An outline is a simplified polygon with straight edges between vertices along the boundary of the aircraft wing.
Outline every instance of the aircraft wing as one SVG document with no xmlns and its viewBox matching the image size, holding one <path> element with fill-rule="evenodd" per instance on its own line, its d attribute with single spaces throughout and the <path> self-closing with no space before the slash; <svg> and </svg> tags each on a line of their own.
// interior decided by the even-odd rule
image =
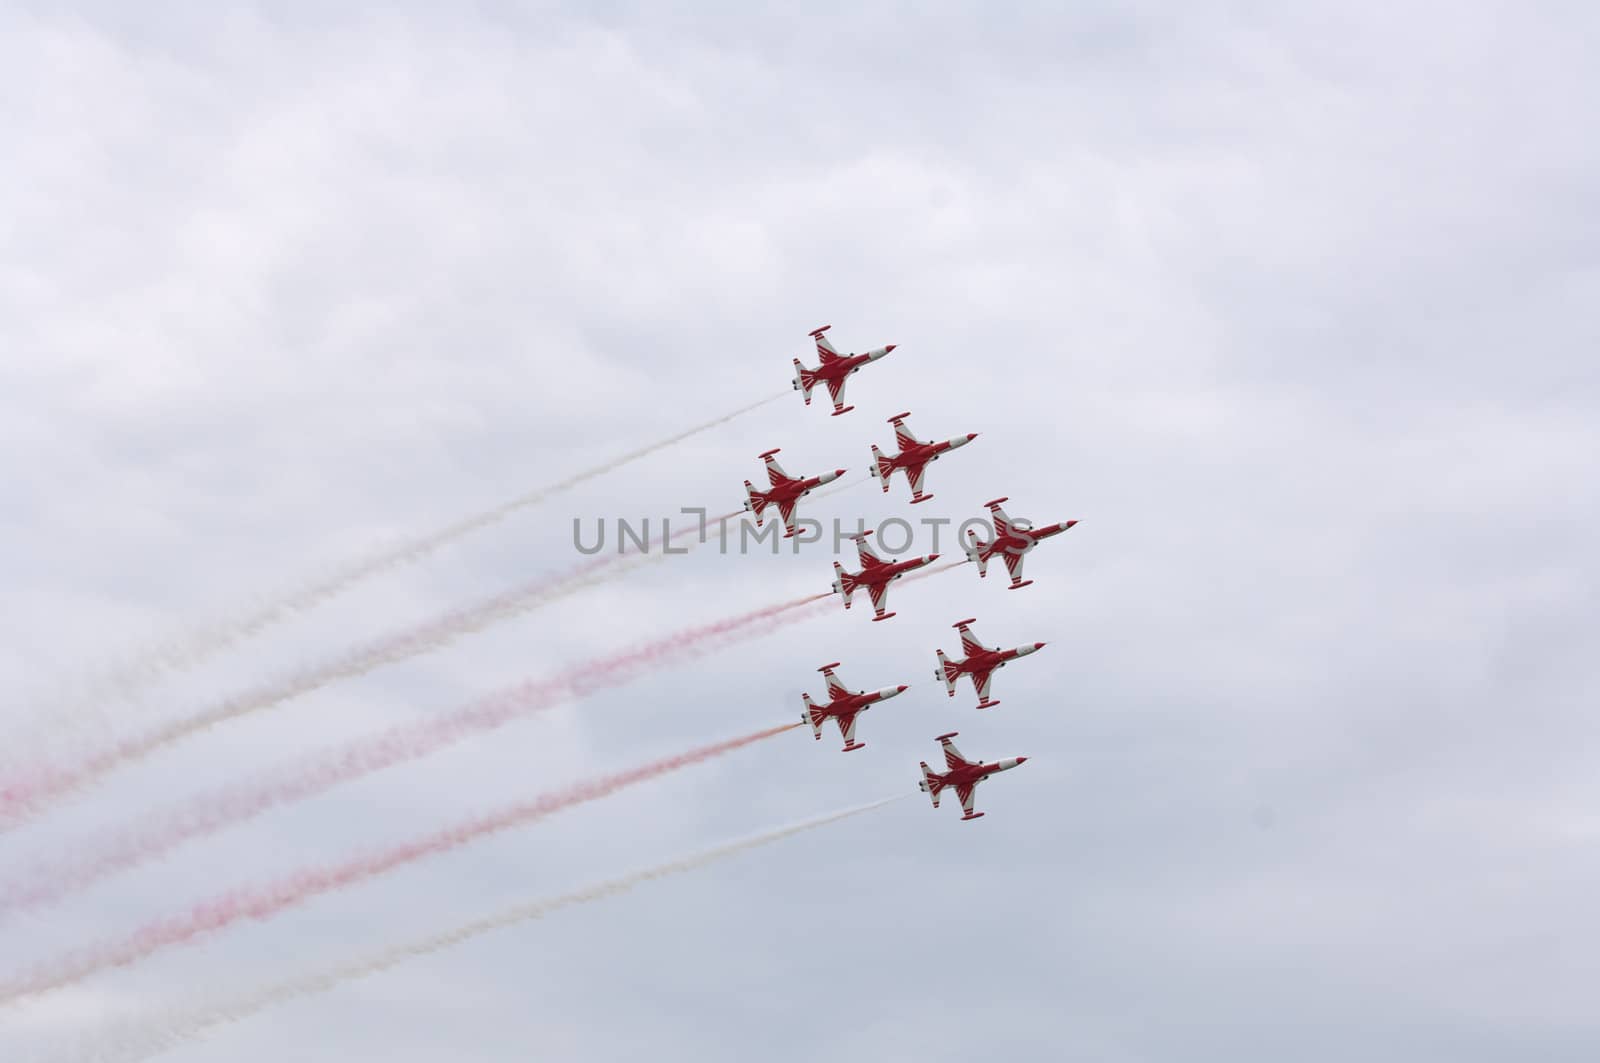
<svg viewBox="0 0 1600 1063">
<path fill-rule="evenodd" d="M 796 501 L 791 500 L 778 503 L 780 515 L 786 530 L 786 536 L 791 536 L 797 534 L 797 528 L 795 520 Z"/>
<path fill-rule="evenodd" d="M 873 551 L 864 536 L 855 540 L 858 551 L 858 557 L 864 571 L 867 568 L 883 563 Z"/>
<path fill-rule="evenodd" d="M 991 508 L 991 519 L 996 537 L 1001 537 L 1005 535 L 1011 524 L 1009 517 L 1001 507 L 997 505 Z"/>
<path fill-rule="evenodd" d="M 926 463 L 921 463 L 914 466 L 906 466 L 906 473 L 914 499 L 923 495 L 923 486 Z"/>
<path fill-rule="evenodd" d="M 847 377 L 841 377 L 834 379 L 828 379 L 826 383 L 836 412 L 843 410 L 843 398 L 847 381 Z M 825 341 L 819 340 L 819 345 Z"/>
<path fill-rule="evenodd" d="M 971 672 L 971 677 L 974 687 L 980 702 L 988 702 L 993 674 L 993 669 Z"/>
<path fill-rule="evenodd" d="M 819 361 L 825 365 L 842 357 L 825 335 L 816 335 L 816 347 Z"/>
<path fill-rule="evenodd" d="M 869 585 L 869 594 L 876 614 L 882 615 L 887 601 L 888 582 Z"/>
<path fill-rule="evenodd" d="M 1004 553 L 1004 561 L 1013 582 L 1020 581 L 1026 554 L 1021 552 L 1014 553 L 1007 549 Z"/>
<path fill-rule="evenodd" d="M 959 627 L 962 648 L 964 655 L 970 657 L 976 654 L 988 651 L 988 647 L 984 646 L 976 637 L 969 625 L 964 624 Z"/>
<path fill-rule="evenodd" d="M 842 696 L 846 696 L 852 693 L 835 674 L 832 669 L 828 668 L 823 670 L 827 690 L 831 700 Z"/>
<path fill-rule="evenodd" d="M 943 747 L 947 768 L 954 769 L 971 765 L 955 746 L 949 738 L 945 738 L 940 740 Z"/>
<path fill-rule="evenodd" d="M 846 748 L 857 745 L 856 730 L 859 712 L 851 712 L 835 717 Z"/>
<path fill-rule="evenodd" d="M 765 461 L 771 487 L 775 486 L 792 479 L 783 469 L 775 457 L 768 456 Z"/>
<path fill-rule="evenodd" d="M 969 815 L 973 814 L 975 791 L 977 782 L 967 784 L 959 784 L 955 788 L 965 814 Z"/>
<path fill-rule="evenodd" d="M 896 421 L 894 425 L 897 444 L 902 451 L 922 443 L 906 425 L 904 421 Z"/>
</svg>

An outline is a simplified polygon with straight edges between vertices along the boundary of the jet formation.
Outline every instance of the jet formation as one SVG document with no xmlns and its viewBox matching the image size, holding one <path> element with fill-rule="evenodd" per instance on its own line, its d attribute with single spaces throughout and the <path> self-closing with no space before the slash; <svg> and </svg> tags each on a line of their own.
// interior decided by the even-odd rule
<svg viewBox="0 0 1600 1063">
<path fill-rule="evenodd" d="M 1039 527 L 1011 518 L 1001 506 L 1009 499 L 1001 497 L 985 503 L 993 532 L 985 539 L 969 528 L 961 545 L 967 562 L 984 578 L 989 562 L 998 557 L 1006 565 L 1012 591 L 1034 583 L 1022 578 L 1024 556 L 1040 542 L 1076 526 L 1076 519 Z M 908 425 L 909 411 L 887 418 L 895 433 L 895 454 L 886 454 L 872 443 L 870 472 L 887 495 L 894 472 L 903 473 L 910 490 L 911 505 L 934 498 L 924 490 L 927 465 L 978 438 L 976 431 L 930 442 L 918 438 Z M 1045 642 L 1026 643 L 1009 648 L 988 647 L 972 632 L 974 618 L 953 624 L 960 634 L 962 657 L 954 661 L 938 648 L 936 678 L 954 699 L 959 678 L 967 676 L 981 711 L 1001 704 L 990 696 L 994 673 L 1010 662 L 1043 649 Z M 874 623 L 898 615 L 886 609 L 889 584 L 938 560 L 937 553 L 897 560 L 882 559 L 868 544 L 869 530 L 850 536 L 856 545 L 860 568 L 852 573 L 836 560 L 831 590 L 850 610 L 854 592 L 865 589 L 872 603 Z M 835 720 L 846 753 L 866 747 L 855 737 L 859 714 L 909 689 L 906 684 L 853 692 L 836 676 L 837 661 L 819 668 L 825 680 L 827 701 L 820 704 L 804 693 L 802 719 L 820 742 L 825 721 Z M 826 386 L 836 417 L 856 409 L 844 403 L 845 383 L 861 368 L 885 357 L 897 347 L 890 344 L 860 353 L 841 354 L 824 334 L 832 327 L 825 325 L 809 333 L 816 346 L 818 367 L 809 369 L 795 357 L 793 385 L 809 408 L 816 385 Z M 942 792 L 953 788 L 966 822 L 986 815 L 973 809 L 975 788 L 990 776 L 1014 768 L 1030 758 L 1021 755 L 991 762 L 967 759 L 952 742 L 958 731 L 937 736 L 945 758 L 945 770 L 937 773 L 922 761 L 920 788 L 938 809 Z M 811 477 L 790 477 L 777 463 L 773 449 L 759 456 L 766 463 L 770 486 L 762 492 L 747 480 L 745 509 L 753 513 L 760 527 L 766 507 L 777 506 L 788 539 L 796 534 L 795 506 L 810 491 L 843 475 L 844 469 Z"/>
</svg>

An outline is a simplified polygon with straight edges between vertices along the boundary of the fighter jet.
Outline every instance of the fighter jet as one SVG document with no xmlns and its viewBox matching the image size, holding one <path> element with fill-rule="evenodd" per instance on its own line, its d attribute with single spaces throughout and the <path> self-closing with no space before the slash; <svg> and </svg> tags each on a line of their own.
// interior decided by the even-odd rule
<svg viewBox="0 0 1600 1063">
<path fill-rule="evenodd" d="M 1005 666 L 1009 661 L 1032 654 L 1047 644 L 1040 642 L 1005 649 L 985 647 L 976 637 L 969 627 L 977 621 L 970 618 L 953 625 L 960 633 L 964 659 L 952 662 L 941 649 L 936 651 L 939 665 L 934 677 L 942 680 L 950 697 L 955 697 L 957 679 L 964 674 L 969 676 L 980 703 L 975 707 L 981 710 L 997 706 L 1000 702 L 989 697 L 992 676 L 994 671 Z"/>
<path fill-rule="evenodd" d="M 919 440 L 904 423 L 911 413 L 905 412 L 889 418 L 887 422 L 894 426 L 899 453 L 886 457 L 876 445 L 872 445 L 874 464 L 870 470 L 880 483 L 884 493 L 889 492 L 891 474 L 897 469 L 903 469 L 914 496 L 910 500 L 913 504 L 929 500 L 934 496 L 922 492 L 923 477 L 927 463 L 938 460 L 941 454 L 965 445 L 978 436 L 975 432 L 941 441 L 926 442 Z"/>
<path fill-rule="evenodd" d="M 1009 499 L 1003 497 L 984 504 L 990 509 L 994 535 L 988 542 L 981 541 L 974 529 L 967 529 L 968 543 L 962 547 L 970 560 L 976 563 L 981 578 L 986 576 L 986 565 L 996 554 L 1002 554 L 1011 578 L 1009 589 L 1018 589 L 1032 584 L 1032 580 L 1021 580 L 1024 557 L 1040 540 L 1054 536 L 1074 526 L 1079 521 L 1071 520 L 1043 527 L 1017 528 L 1000 506 Z"/>
<path fill-rule="evenodd" d="M 794 519 L 796 502 L 815 488 L 833 481 L 847 470 L 841 469 L 807 478 L 790 477 L 781 467 L 774 457 L 781 449 L 774 449 L 757 456 L 765 462 L 771 487 L 767 492 L 758 491 L 748 479 L 743 482 L 748 496 L 743 508 L 755 515 L 758 529 L 764 521 L 763 513 L 767 506 L 776 504 L 785 527 L 784 538 L 793 537 L 797 531 Z"/>
<path fill-rule="evenodd" d="M 868 530 L 848 536 L 856 542 L 861 568 L 857 573 L 847 573 L 837 560 L 833 564 L 836 574 L 832 587 L 833 592 L 842 595 L 847 611 L 851 606 L 851 596 L 855 590 L 865 587 L 869 593 L 875 613 L 874 622 L 887 619 L 897 614 L 884 611 L 889 583 L 905 574 L 937 560 L 939 554 L 931 554 L 896 562 L 889 562 L 877 557 L 865 540 L 872 532 Z"/>
<path fill-rule="evenodd" d="M 801 392 L 808 407 L 811 403 L 811 393 L 816 384 L 820 382 L 826 385 L 834 406 L 833 417 L 853 410 L 854 406 L 842 406 L 846 380 L 864 365 L 882 358 L 895 349 L 896 345 L 891 344 L 859 354 L 841 355 L 823 335 L 832 325 L 825 325 L 811 332 L 810 336 L 815 339 L 819 364 L 816 369 L 806 369 L 798 358 L 793 359 L 795 371 L 793 387 Z"/>
<path fill-rule="evenodd" d="M 834 718 L 844 741 L 843 751 L 853 751 L 864 747 L 864 743 L 858 743 L 855 738 L 857 715 L 877 703 L 896 696 L 907 689 L 906 684 L 873 691 L 850 691 L 838 678 L 833 671 L 840 663 L 834 662 L 818 668 L 825 678 L 829 701 L 822 705 L 815 704 L 808 694 L 801 694 L 806 709 L 801 719 L 809 723 L 817 740 L 822 739 L 821 726 L 828 717 Z"/>
<path fill-rule="evenodd" d="M 948 770 L 942 774 L 933 772 L 926 762 L 921 762 L 922 778 L 919 789 L 930 794 L 933 806 L 938 809 L 941 790 L 953 786 L 964 810 L 963 821 L 982 817 L 986 813 L 973 811 L 974 792 L 978 784 L 993 774 L 1011 769 L 1025 762 L 1027 757 L 1012 757 L 992 763 L 967 761 L 951 741 L 959 732 L 954 732 L 937 737 L 942 745 Z"/>
</svg>

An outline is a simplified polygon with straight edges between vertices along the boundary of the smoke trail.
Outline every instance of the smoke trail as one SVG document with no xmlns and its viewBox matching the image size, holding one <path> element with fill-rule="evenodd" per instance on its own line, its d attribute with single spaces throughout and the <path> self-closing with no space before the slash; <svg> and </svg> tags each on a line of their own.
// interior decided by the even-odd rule
<svg viewBox="0 0 1600 1063">
<path fill-rule="evenodd" d="M 219 724 L 271 708 L 293 698 L 306 695 L 336 681 L 358 677 L 382 667 L 443 647 L 458 639 L 614 579 L 645 564 L 676 555 L 662 552 L 596 558 L 561 576 L 541 579 L 466 607 L 455 609 L 423 624 L 378 639 L 317 665 L 309 666 L 278 681 L 226 699 L 200 711 L 114 743 L 66 767 L 34 767 L 30 776 L 7 781 L 0 789 L 0 829 L 5 829 L 39 811 L 47 802 L 74 791 L 123 766 Z M 740 510 L 706 521 L 706 527 L 723 523 L 742 514 Z M 696 526 L 673 532 L 671 540 L 703 531 Z"/>
<path fill-rule="evenodd" d="M 221 620 L 149 649 L 91 681 L 78 703 L 56 710 L 56 714 L 81 711 L 113 695 L 131 695 L 172 673 L 189 670 L 224 650 L 298 614 L 311 610 L 367 579 L 416 562 L 452 542 L 490 526 L 562 492 L 753 411 L 790 393 L 784 390 L 573 475 L 554 484 L 517 496 L 495 507 L 464 518 L 428 534 L 351 562 L 313 583 L 266 600 L 252 610 Z"/>
<path fill-rule="evenodd" d="M 630 770 L 575 785 L 459 823 L 398 846 L 338 864 L 308 869 L 264 886 L 240 888 L 195 905 L 178 916 L 149 923 L 125 938 L 93 945 L 34 968 L 31 972 L 0 984 L 0 1004 L 71 984 L 99 971 L 130 965 L 159 951 L 203 937 L 245 919 L 263 920 L 321 895 L 355 885 L 405 865 L 448 852 L 479 839 L 612 794 L 626 788 L 723 755 L 802 726 L 797 722 L 773 726 L 683 752 Z"/>
<path fill-rule="evenodd" d="M 903 582 L 911 582 L 970 563 L 970 559 L 951 560 L 941 565 L 928 566 L 903 576 Z"/>
<path fill-rule="evenodd" d="M 79 1043 L 55 1056 L 57 1063 L 91 1059 L 108 1063 L 134 1063 L 158 1055 L 217 1026 L 239 1021 L 275 1006 L 326 991 L 458 945 L 486 934 L 540 919 L 558 911 L 620 895 L 656 879 L 701 869 L 748 852 L 891 804 L 911 795 L 901 794 L 757 834 L 566 893 L 525 903 L 395 946 L 340 967 L 279 982 L 246 995 L 152 1017 L 137 1018 L 81 1037 Z"/>
<path fill-rule="evenodd" d="M 424 757 L 447 746 L 597 690 L 623 685 L 645 669 L 706 654 L 732 643 L 756 637 L 832 608 L 818 603 L 829 594 L 816 594 L 690 628 L 626 651 L 576 665 L 550 678 L 526 682 L 477 700 L 442 718 L 392 728 L 334 749 L 275 777 L 221 788 L 69 848 L 65 855 L 41 862 L 0 890 L 0 912 L 10 912 L 55 901 L 110 875 L 154 859 L 180 845 L 391 766 Z"/>
</svg>

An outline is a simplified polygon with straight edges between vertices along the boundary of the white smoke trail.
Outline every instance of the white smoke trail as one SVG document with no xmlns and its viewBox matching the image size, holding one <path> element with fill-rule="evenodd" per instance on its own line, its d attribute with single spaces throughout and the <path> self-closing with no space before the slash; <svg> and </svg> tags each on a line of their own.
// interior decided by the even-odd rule
<svg viewBox="0 0 1600 1063">
<path fill-rule="evenodd" d="M 70 758 L 57 754 L 56 767 L 40 756 L 27 773 L 12 769 L 0 777 L 0 832 L 9 829 L 39 812 L 46 805 L 78 791 L 108 773 L 200 732 L 316 691 L 336 681 L 358 677 L 380 668 L 441 648 L 459 639 L 617 578 L 640 567 L 687 552 L 696 544 L 692 541 L 674 554 L 662 551 L 598 558 L 561 577 L 536 581 L 355 648 L 335 658 L 302 669 L 275 682 L 233 696 L 134 736 L 114 741 L 93 752 Z M 737 511 L 706 521 L 707 529 L 738 516 Z M 692 526 L 673 534 L 674 539 L 702 530 Z"/>
<path fill-rule="evenodd" d="M 652 880 L 700 869 L 740 854 L 877 809 L 911 795 L 901 794 L 761 833 L 567 893 L 522 904 L 387 949 L 344 966 L 287 980 L 233 999 L 174 1010 L 162 1015 L 128 1020 L 115 1026 L 81 1035 L 75 1044 L 57 1049 L 38 1063 L 136 1063 L 160 1054 L 219 1026 L 240 1021 L 277 1005 L 330 990 L 490 933 L 542 918 L 560 910 L 620 895 Z"/>
<path fill-rule="evenodd" d="M 236 695 L 143 732 L 110 742 L 91 752 L 54 750 L 46 757 L 36 746 L 26 771 L 14 766 L 0 767 L 0 834 L 27 820 L 51 803 L 76 793 L 107 774 L 173 744 L 217 726 L 315 692 L 334 682 L 358 677 L 375 670 L 446 646 L 458 639 L 617 578 L 640 567 L 688 552 L 696 542 L 670 553 L 665 539 L 660 551 L 597 558 L 562 576 L 536 581 L 352 649 L 336 658 L 303 668 L 279 680 Z M 742 515 L 735 510 L 671 534 L 670 540 L 698 533 L 700 545 L 710 541 L 710 531 Z M 867 481 L 866 476 L 820 491 L 818 498 L 844 491 Z M 101 733 L 114 729 L 108 723 L 97 729 Z"/>
<path fill-rule="evenodd" d="M 427 534 L 346 564 L 313 583 L 273 596 L 234 616 L 216 619 L 210 624 L 139 652 L 132 659 L 85 681 L 85 688 L 72 702 L 53 708 L 45 721 L 92 712 L 99 703 L 115 697 L 127 698 L 173 673 L 187 671 L 223 651 L 297 615 L 321 605 L 363 581 L 420 560 L 450 543 L 500 522 L 555 495 L 753 411 L 790 393 L 784 390 L 580 472 L 554 484 L 531 491 Z"/>
<path fill-rule="evenodd" d="M 0 916 L 33 905 L 53 902 L 106 876 L 159 857 L 177 846 L 246 821 L 273 808 L 309 798 L 365 775 L 432 754 L 450 745 L 602 689 L 629 682 L 647 669 L 690 660 L 745 639 L 755 638 L 829 610 L 819 595 L 768 607 L 680 631 L 634 648 L 577 664 L 552 677 L 528 681 L 479 698 L 450 713 L 413 724 L 395 726 L 314 755 L 298 755 L 286 770 L 239 781 L 186 799 L 160 812 L 138 815 L 93 838 L 58 842 L 55 853 L 14 879 L 0 883 Z"/>
<path fill-rule="evenodd" d="M 13 765 L 0 766 L 0 833 L 12 829 L 55 801 L 79 791 L 105 775 L 168 746 L 226 722 L 266 710 L 297 697 L 306 696 L 340 680 L 350 679 L 446 646 L 456 640 L 615 579 L 646 565 L 688 552 L 696 545 L 711 542 L 711 531 L 741 516 L 743 511 L 732 511 L 672 533 L 670 540 L 696 534 L 700 537 L 677 551 L 667 552 L 665 539 L 660 550 L 595 559 L 562 576 L 539 580 L 354 648 L 333 659 L 304 667 L 277 681 L 240 693 L 139 734 L 110 742 L 89 753 L 57 748 L 47 754 L 37 745 L 32 748 L 27 770 Z M 866 476 L 818 492 L 816 498 L 838 493 L 867 481 Z M 97 736 L 117 729 L 108 722 L 97 728 Z"/>
</svg>

